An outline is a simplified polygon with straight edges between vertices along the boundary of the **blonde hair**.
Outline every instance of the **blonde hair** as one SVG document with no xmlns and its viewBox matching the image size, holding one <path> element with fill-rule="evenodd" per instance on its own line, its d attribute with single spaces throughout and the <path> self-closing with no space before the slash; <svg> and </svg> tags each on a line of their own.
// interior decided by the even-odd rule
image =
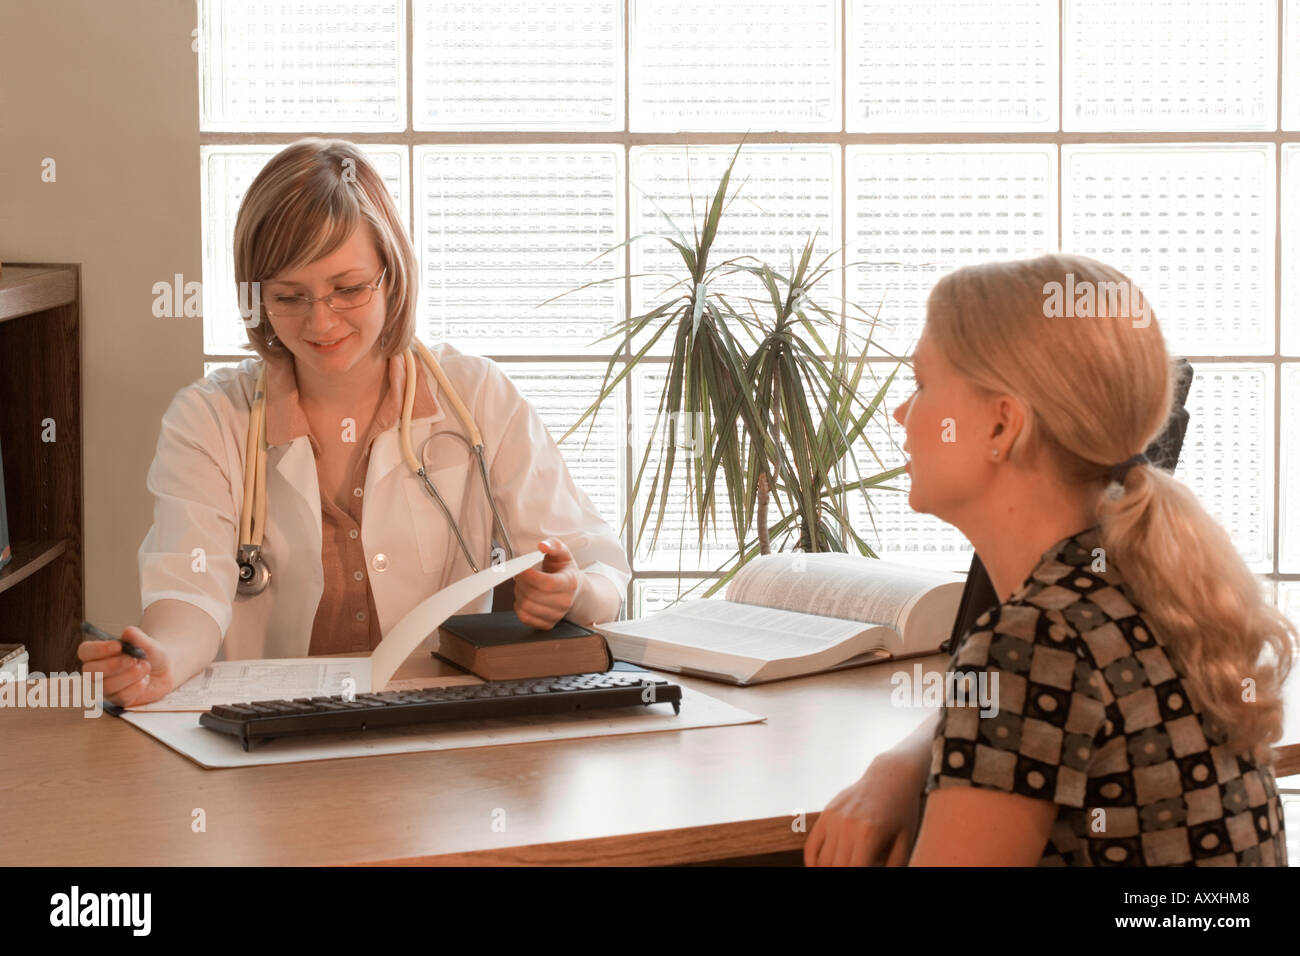
<svg viewBox="0 0 1300 956">
<path fill-rule="evenodd" d="M 1110 484 L 1109 468 L 1146 449 L 1169 418 L 1174 386 L 1171 361 L 1159 325 L 1136 285 L 1118 270 L 1082 256 L 1060 254 L 965 267 L 941 278 L 930 293 L 925 336 L 977 390 L 1014 395 L 1026 407 L 1026 424 L 1006 454 L 1037 460 L 1041 453 L 1067 482 L 1098 489 L 1097 513 L 1107 560 L 1116 564 L 1183 676 L 1190 700 L 1236 753 L 1249 753 L 1260 766 L 1274 762 L 1270 745 L 1282 735 L 1282 687 L 1293 661 L 1297 629 L 1265 596 L 1226 533 L 1183 482 L 1155 466 L 1130 468 L 1121 487 Z M 1095 292 L 1091 308 L 1074 310 L 1071 297 L 1048 299 L 1056 290 L 1083 289 L 1087 282 Z M 1244 679 L 1254 679 L 1255 700 L 1243 700 Z M 1128 295 L 1106 296 L 1101 291 L 1119 288 Z"/>
<path fill-rule="evenodd" d="M 382 264 L 387 270 L 380 291 L 385 295 L 386 320 L 378 342 L 385 357 L 406 351 L 414 335 L 417 279 L 416 259 L 400 215 L 384 183 L 366 156 L 350 141 L 314 138 L 299 139 L 276 154 L 252 181 L 241 202 L 234 230 L 234 260 L 236 289 L 248 289 L 287 270 L 309 264 L 339 248 L 362 221 L 370 226 Z M 289 354 L 283 343 L 268 338 L 269 322 L 245 323 L 250 346 L 263 358 Z M 241 302 L 249 303 L 249 296 L 242 295 Z"/>
</svg>

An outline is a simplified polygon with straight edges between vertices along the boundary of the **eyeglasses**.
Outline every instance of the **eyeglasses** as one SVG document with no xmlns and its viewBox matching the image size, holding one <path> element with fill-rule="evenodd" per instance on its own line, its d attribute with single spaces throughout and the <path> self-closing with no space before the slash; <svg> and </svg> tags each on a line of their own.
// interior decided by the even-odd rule
<svg viewBox="0 0 1300 956">
<path fill-rule="evenodd" d="M 323 300 L 332 311 L 339 312 L 359 308 L 368 304 L 385 277 L 387 269 L 386 266 L 374 283 L 355 285 L 340 289 L 321 297 L 315 297 L 299 295 L 273 295 L 265 298 L 267 314 L 275 317 L 288 318 L 299 318 L 307 316 L 311 312 L 315 302 Z"/>
</svg>

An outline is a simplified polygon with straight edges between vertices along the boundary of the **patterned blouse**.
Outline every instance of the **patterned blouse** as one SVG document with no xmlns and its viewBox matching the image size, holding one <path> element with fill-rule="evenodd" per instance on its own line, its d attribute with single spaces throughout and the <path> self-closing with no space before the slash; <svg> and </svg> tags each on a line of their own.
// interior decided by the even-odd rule
<svg viewBox="0 0 1300 956">
<path fill-rule="evenodd" d="M 935 735 L 926 794 L 944 785 L 984 787 L 1053 801 L 1059 810 L 1039 866 L 1287 865 L 1282 807 L 1272 771 L 1226 749 L 1224 735 L 1212 732 L 1158 635 L 1148 623 L 1117 567 L 1101 560 L 1100 528 L 1093 526 L 1050 547 L 1025 583 L 1007 602 L 984 613 L 955 646 L 949 672 L 974 675 L 968 695 L 948 694 Z M 972 688 L 981 684 L 995 693 L 996 707 L 959 706 L 978 697 Z"/>
</svg>

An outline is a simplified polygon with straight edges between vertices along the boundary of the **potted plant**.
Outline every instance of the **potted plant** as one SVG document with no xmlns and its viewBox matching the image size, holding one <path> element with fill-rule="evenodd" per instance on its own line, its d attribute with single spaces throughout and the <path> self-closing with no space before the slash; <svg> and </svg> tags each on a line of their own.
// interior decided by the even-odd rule
<svg viewBox="0 0 1300 956">
<path fill-rule="evenodd" d="M 736 537 L 735 549 L 704 596 L 715 594 L 744 562 L 773 550 L 850 551 L 875 558 L 873 548 L 853 529 L 848 507 L 850 494 L 861 494 L 869 505 L 868 489 L 898 491 L 885 483 L 903 472 L 902 466 L 863 477 L 852 446 L 861 440 L 879 463 L 866 431 L 901 364 L 900 360 L 870 397 L 859 395 L 877 317 L 849 302 L 872 321 L 865 336 L 850 330 L 846 315 L 836 319 L 816 299 L 817 286 L 836 269 L 823 268 L 831 256 L 812 266 L 816 231 L 785 275 L 751 256 L 710 263 L 728 185 L 743 139 L 720 181 L 700 229 L 690 241 L 664 213 L 675 235 L 644 233 L 605 249 L 596 260 L 639 238 L 655 237 L 673 244 L 686 270 L 649 312 L 620 321 L 601 341 L 617 337 L 632 355 L 609 359 L 600 393 L 561 441 L 590 421 L 629 374 L 643 363 L 666 334 L 673 342 L 651 437 L 642 450 L 624 523 L 635 521 L 637 547 L 649 529 L 652 548 L 674 500 L 670 491 L 676 468 L 684 468 L 686 508 L 698 531 L 698 546 L 703 549 L 708 528 L 717 529 L 716 483 L 721 475 Z M 742 295 L 746 306 L 738 308 L 721 292 L 710 290 L 721 276 L 739 272 L 755 276 L 767 296 L 761 303 Z M 637 503 L 657 439 L 662 447 L 640 515 Z M 547 302 L 597 284 L 630 278 L 622 275 L 585 284 Z"/>
</svg>

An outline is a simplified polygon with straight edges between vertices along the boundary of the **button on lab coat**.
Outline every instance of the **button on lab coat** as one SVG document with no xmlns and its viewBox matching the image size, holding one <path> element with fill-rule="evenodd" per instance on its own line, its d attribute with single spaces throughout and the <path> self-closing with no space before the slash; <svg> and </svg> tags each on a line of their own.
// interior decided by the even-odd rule
<svg viewBox="0 0 1300 956">
<path fill-rule="evenodd" d="M 179 390 L 166 411 L 146 485 L 155 498 L 154 521 L 138 552 L 143 609 L 164 598 L 188 602 L 212 616 L 224 637 L 218 659 L 307 657 L 315 614 L 323 591 L 321 509 L 315 457 L 307 435 L 269 448 L 267 459 L 267 519 L 262 553 L 271 573 L 269 586 L 259 595 L 238 595 L 236 552 L 243 491 L 245 438 L 260 359 L 251 358 Z M 516 554 L 532 551 L 546 536 L 562 539 L 582 569 L 608 578 L 622 596 L 631 575 L 622 544 L 585 494 L 574 482 L 544 422 L 495 363 L 442 344 L 431 349 L 481 431 L 493 492 Z M 442 512 L 402 459 L 397 425 L 375 437 L 364 485 L 361 540 L 381 631 L 385 634 L 417 603 L 472 572 Z M 444 434 L 431 442 L 426 466 L 481 568 L 489 564 L 492 518 L 473 453 L 461 441 Z M 463 426 L 422 360 L 417 358 L 417 372 L 425 376 L 438 409 L 432 416 L 412 420 L 411 439 L 417 458 L 427 436 L 449 429 L 463 435 Z M 487 612 L 492 608 L 490 591 L 457 613 Z M 568 615 L 586 624 L 598 608 L 574 606 Z M 437 646 L 434 633 L 421 646 L 421 653 Z"/>
</svg>

